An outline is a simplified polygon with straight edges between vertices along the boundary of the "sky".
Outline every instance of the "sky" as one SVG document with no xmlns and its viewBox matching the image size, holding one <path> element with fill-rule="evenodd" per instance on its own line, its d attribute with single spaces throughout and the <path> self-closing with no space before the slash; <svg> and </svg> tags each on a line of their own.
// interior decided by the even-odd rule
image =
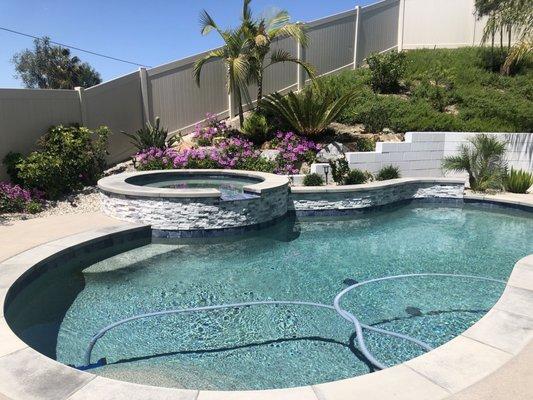
<svg viewBox="0 0 533 400">
<path fill-rule="evenodd" d="M 49 36 L 51 40 L 149 66 L 156 66 L 216 47 L 222 43 L 214 32 L 204 37 L 200 33 L 198 18 L 201 10 L 206 9 L 221 27 L 230 27 L 238 24 L 243 0 L 128 0 L 84 0 L 0 0 L 0 26 L 36 36 Z M 358 5 L 372 4 L 377 0 L 253 0 L 252 9 L 257 16 L 264 10 L 275 8 L 288 10 L 293 21 L 310 21 L 351 9 Z M 15 71 L 11 60 L 14 54 L 33 46 L 32 39 L 0 30 L 0 88 L 23 88 L 22 82 L 14 77 Z M 72 54 L 90 63 L 101 75 L 104 81 L 138 70 L 137 66 L 109 60 L 73 50 Z"/>
</svg>

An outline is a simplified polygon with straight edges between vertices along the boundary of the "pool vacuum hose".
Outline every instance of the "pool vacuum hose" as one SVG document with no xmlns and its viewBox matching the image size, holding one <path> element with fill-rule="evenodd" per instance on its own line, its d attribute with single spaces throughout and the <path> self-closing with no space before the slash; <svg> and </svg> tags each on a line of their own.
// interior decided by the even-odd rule
<svg viewBox="0 0 533 400">
<path fill-rule="evenodd" d="M 263 305 L 293 305 L 314 307 L 334 310 L 343 318 L 354 325 L 358 347 L 362 353 L 375 368 L 382 369 L 388 368 L 387 366 L 375 358 L 366 345 L 363 330 L 371 331 L 409 341 L 421 347 L 426 351 L 432 350 L 431 346 L 415 338 L 402 334 L 371 326 L 362 323 L 352 314 L 340 306 L 340 302 L 343 296 L 354 289 L 368 284 L 383 281 L 417 277 L 424 277 L 433 276 L 481 280 L 505 284 L 506 282 L 502 280 L 484 277 L 469 275 L 438 273 L 418 273 L 416 274 L 407 274 L 390 276 L 372 279 L 354 284 L 344 289 L 336 295 L 333 301 L 333 305 L 303 301 L 260 301 L 208 306 L 182 309 L 159 311 L 142 314 L 123 319 L 107 326 L 94 335 L 90 341 L 85 353 L 84 360 L 84 366 L 79 369 L 88 369 L 97 367 L 102 365 L 101 363 L 93 364 L 90 363 L 92 351 L 97 341 L 113 328 L 132 321 L 153 317 L 185 313 L 203 312 L 207 311 Z"/>
</svg>

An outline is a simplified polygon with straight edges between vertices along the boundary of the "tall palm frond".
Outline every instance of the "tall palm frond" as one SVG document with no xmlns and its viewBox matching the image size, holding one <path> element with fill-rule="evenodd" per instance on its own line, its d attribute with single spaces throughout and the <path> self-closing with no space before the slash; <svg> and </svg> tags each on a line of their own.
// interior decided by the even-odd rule
<svg viewBox="0 0 533 400">
<path fill-rule="evenodd" d="M 316 74 L 315 68 L 309 63 L 303 61 L 293 56 L 288 52 L 282 49 L 278 49 L 273 51 L 270 58 L 270 63 L 263 68 L 266 69 L 271 66 L 278 63 L 290 62 L 298 64 L 302 67 L 311 78 L 315 78 Z"/>
</svg>

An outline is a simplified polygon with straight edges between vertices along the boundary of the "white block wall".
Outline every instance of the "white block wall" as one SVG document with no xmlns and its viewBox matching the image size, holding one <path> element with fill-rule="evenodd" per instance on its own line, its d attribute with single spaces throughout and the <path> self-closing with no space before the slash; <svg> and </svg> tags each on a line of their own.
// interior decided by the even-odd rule
<svg viewBox="0 0 533 400">
<path fill-rule="evenodd" d="M 442 161 L 444 157 L 455 154 L 460 144 L 465 143 L 467 139 L 476 133 L 446 132 L 408 132 L 405 137 L 405 142 L 396 143 L 380 142 L 376 143 L 376 152 L 350 152 L 345 154 L 351 169 L 356 168 L 369 171 L 374 173 L 384 166 L 392 164 L 399 167 L 403 177 L 439 177 L 444 176 L 441 167 Z M 508 143 L 507 160 L 510 166 L 515 168 L 533 171 L 533 133 L 489 133 Z M 450 173 L 445 176 L 452 176 Z"/>
</svg>

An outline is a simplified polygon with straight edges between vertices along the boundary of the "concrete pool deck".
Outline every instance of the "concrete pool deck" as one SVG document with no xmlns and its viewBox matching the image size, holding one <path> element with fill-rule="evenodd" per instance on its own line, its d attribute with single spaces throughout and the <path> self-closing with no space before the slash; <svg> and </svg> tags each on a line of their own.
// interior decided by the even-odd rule
<svg viewBox="0 0 533 400">
<path fill-rule="evenodd" d="M 245 399 L 328 400 L 361 398 L 372 399 L 452 399 L 456 400 L 507 399 L 533 399 L 533 382 L 530 378 L 533 367 L 533 263 L 533 255 L 523 259 L 516 265 L 505 293 L 492 310 L 476 324 L 461 335 L 428 354 L 380 372 L 340 381 L 299 388 L 248 392 L 229 392 L 189 391 L 146 386 L 111 380 L 74 370 L 36 354 L 10 332 L 0 330 L 0 399 L 67 399 L 71 400 L 108 398 L 133 400 L 138 399 Z M 61 238 L 103 228 L 127 229 L 131 225 L 108 217 L 99 213 L 58 216 L 14 222 L 0 226 L 0 262 L 10 258 L 21 252 Z M 533 205 L 533 195 L 506 195 L 480 196 L 486 200 Z M 53 369 L 50 374 L 42 374 L 34 367 L 42 362 Z M 5 356 L 15 362 L 8 365 L 1 360 Z M 469 195 L 465 198 L 480 199 L 479 195 Z M 27 382 L 27 387 L 20 388 L 20 382 Z M 26 380 L 16 376 L 27 374 Z M 495 331 L 495 319 L 498 327 Z"/>
</svg>

